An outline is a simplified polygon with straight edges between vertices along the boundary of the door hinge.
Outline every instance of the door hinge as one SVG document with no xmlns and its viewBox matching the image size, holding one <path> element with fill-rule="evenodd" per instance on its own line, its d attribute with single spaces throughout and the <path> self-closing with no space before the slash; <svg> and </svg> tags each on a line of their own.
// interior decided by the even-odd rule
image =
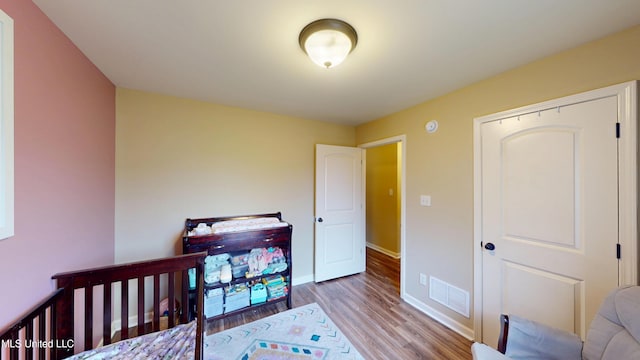
<svg viewBox="0 0 640 360">
<path fill-rule="evenodd" d="M 621 246 L 620 244 L 616 244 L 616 255 L 617 259 L 621 259 Z"/>
<path fill-rule="evenodd" d="M 621 129 L 620 127 L 620 123 L 618 123 L 620 122 L 616 123 L 616 138 L 620 138 Z"/>
</svg>

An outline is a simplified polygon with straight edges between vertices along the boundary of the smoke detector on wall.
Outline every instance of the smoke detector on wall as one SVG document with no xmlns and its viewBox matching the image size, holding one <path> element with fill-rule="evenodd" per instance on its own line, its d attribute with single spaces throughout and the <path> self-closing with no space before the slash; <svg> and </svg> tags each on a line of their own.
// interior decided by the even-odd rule
<svg viewBox="0 0 640 360">
<path fill-rule="evenodd" d="M 432 120 L 428 122 L 427 122 L 425 126 L 425 130 L 429 133 L 433 133 L 437 131 L 438 127 L 438 123 L 436 120 Z"/>
</svg>

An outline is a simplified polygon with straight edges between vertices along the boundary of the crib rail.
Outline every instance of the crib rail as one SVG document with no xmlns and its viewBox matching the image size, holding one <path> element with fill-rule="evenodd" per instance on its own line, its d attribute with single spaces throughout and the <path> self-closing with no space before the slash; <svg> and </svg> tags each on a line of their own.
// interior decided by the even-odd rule
<svg viewBox="0 0 640 360">
<path fill-rule="evenodd" d="M 103 326 L 100 336 L 104 345 L 110 344 L 112 332 L 112 285 L 119 284 L 121 290 L 120 303 L 121 307 L 120 328 L 121 339 L 129 338 L 129 296 L 137 295 L 137 319 L 136 336 L 160 330 L 160 289 L 161 279 L 166 280 L 168 304 L 175 304 L 175 293 L 181 294 L 180 301 L 183 308 L 182 312 L 176 313 L 174 306 L 168 306 L 168 328 L 177 325 L 175 318 L 179 314 L 179 323 L 188 323 L 188 313 L 186 309 L 188 302 L 188 270 L 192 268 L 196 269 L 196 287 L 197 299 L 203 299 L 203 273 L 205 252 L 159 259 L 90 269 L 86 270 L 56 274 L 52 278 L 56 280 L 59 288 L 64 289 L 59 305 L 56 309 L 57 316 L 56 333 L 59 339 L 72 339 L 74 335 L 74 305 L 76 290 L 84 293 L 84 327 L 81 331 L 84 341 L 84 349 L 78 349 L 78 343 L 74 348 L 62 347 L 57 349 L 57 358 L 69 357 L 74 352 L 92 349 L 94 336 L 94 317 L 93 308 L 95 287 L 102 286 L 102 299 L 95 299 L 102 302 L 102 312 Z M 153 280 L 153 325 L 150 327 L 145 324 L 145 281 L 148 277 Z M 196 359 L 200 359 L 202 348 L 202 320 L 198 319 L 196 342 Z M 202 301 L 197 301 L 197 314 L 203 314 Z M 137 286 L 129 287 L 129 280 L 137 280 Z M 182 290 L 177 291 L 178 278 L 181 279 Z"/>
<path fill-rule="evenodd" d="M 0 350 L 0 359 L 8 358 L 12 360 L 16 359 L 55 359 L 54 346 L 57 341 L 55 333 L 56 313 L 56 306 L 62 298 L 64 289 L 57 289 L 40 303 L 30 310 L 15 323 L 11 325 L 0 334 L 0 340 L 2 343 Z"/>
<path fill-rule="evenodd" d="M 93 301 L 94 287 L 102 286 L 102 296 L 96 298 L 97 302 L 102 304 L 102 312 L 103 326 L 101 336 L 103 345 L 111 343 L 112 307 L 112 285 L 120 283 L 121 320 L 120 333 L 122 339 L 141 335 L 160 330 L 160 283 L 166 282 L 168 304 L 174 304 L 178 293 L 181 300 L 182 311 L 176 310 L 174 306 L 168 306 L 167 328 L 188 321 L 188 270 L 194 268 L 196 276 L 196 301 L 197 327 L 195 360 L 202 359 L 203 309 L 203 277 L 205 252 L 192 254 L 91 269 L 57 274 L 51 277 L 56 280 L 59 288 L 29 311 L 21 318 L 0 333 L 1 346 L 0 359 L 63 359 L 83 350 L 77 346 L 80 341 L 74 337 L 76 319 L 74 319 L 74 312 L 76 289 L 84 293 L 84 311 L 84 328 L 80 332 L 85 343 L 84 350 L 93 348 L 93 337 L 94 327 Z M 130 295 L 137 294 L 137 314 L 145 314 L 145 281 L 148 277 L 153 282 L 153 326 L 147 326 L 144 315 L 138 316 L 136 334 L 129 333 L 129 309 L 128 300 Z M 137 286 L 130 288 L 128 280 L 137 280 Z"/>
</svg>

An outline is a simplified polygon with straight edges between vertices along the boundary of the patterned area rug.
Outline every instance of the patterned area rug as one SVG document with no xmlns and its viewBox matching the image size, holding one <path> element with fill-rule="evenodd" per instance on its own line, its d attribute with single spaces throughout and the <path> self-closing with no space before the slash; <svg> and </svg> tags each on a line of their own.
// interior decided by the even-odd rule
<svg viewBox="0 0 640 360">
<path fill-rule="evenodd" d="M 206 360 L 226 360 L 235 359 L 239 360 L 316 359 L 363 359 L 356 349 L 318 305 L 314 303 L 277 314 L 240 326 L 207 336 L 204 341 L 204 354 Z"/>
</svg>

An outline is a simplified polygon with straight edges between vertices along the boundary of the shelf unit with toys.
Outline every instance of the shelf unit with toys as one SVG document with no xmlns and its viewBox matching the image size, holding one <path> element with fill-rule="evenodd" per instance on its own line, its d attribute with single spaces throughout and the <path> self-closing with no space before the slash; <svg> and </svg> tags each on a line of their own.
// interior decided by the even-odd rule
<svg viewBox="0 0 640 360">
<path fill-rule="evenodd" d="M 183 240 L 183 254 L 205 251 L 210 255 L 205 259 L 205 311 L 204 315 L 207 320 L 222 318 L 278 302 L 286 302 L 288 309 L 292 308 L 290 282 L 292 271 L 291 245 L 292 225 L 282 221 L 281 212 L 265 214 L 193 219 L 186 219 Z M 189 290 L 189 319 L 195 318 L 195 292 Z"/>
</svg>

